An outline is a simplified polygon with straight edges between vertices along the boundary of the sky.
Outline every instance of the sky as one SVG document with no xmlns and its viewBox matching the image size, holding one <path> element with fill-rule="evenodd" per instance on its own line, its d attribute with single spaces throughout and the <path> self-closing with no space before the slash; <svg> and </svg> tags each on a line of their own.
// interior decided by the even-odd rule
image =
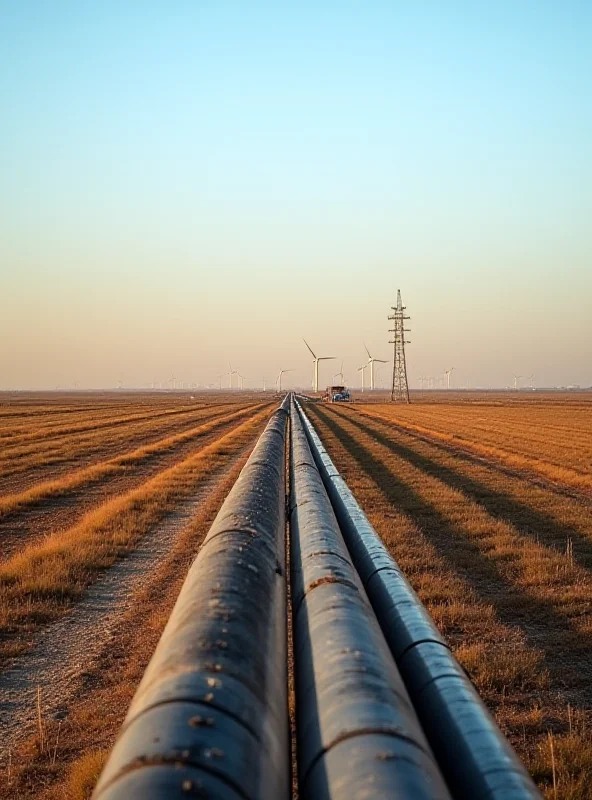
<svg viewBox="0 0 592 800">
<path fill-rule="evenodd" d="M 504 387 L 533 374 L 536 386 L 592 384 L 592 46 L 592 4 L 585 0 L 412 1 L 260 2 L 253 0 L 137 0 L 0 0 L 0 388 L 138 387 L 176 382 L 217 385 L 230 360 L 249 386 L 272 385 L 280 369 L 291 369 L 283 385 L 310 385 L 312 366 L 303 336 L 318 355 L 337 357 L 321 366 L 321 385 L 343 366 L 348 384 L 357 385 L 367 346 L 375 358 L 392 359 L 387 318 L 399 287 L 411 318 L 407 359 L 411 387 L 454 366 L 453 385 Z M 383 386 L 391 379 L 387 364 L 377 373 Z"/>
</svg>

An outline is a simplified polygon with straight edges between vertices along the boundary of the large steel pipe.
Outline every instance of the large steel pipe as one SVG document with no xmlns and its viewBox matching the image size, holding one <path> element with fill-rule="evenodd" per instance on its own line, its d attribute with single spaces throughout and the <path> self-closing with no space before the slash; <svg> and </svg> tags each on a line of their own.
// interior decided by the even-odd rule
<svg viewBox="0 0 592 800">
<path fill-rule="evenodd" d="M 224 800 L 280 800 L 290 795 L 287 694 L 286 578 L 285 573 L 285 444 L 289 406 L 285 401 L 272 417 L 215 520 L 189 572 L 167 626 L 133 700 L 120 735 L 93 795 L 101 800 L 214 797 Z"/>
<path fill-rule="evenodd" d="M 291 418 L 291 498 L 290 502 L 292 607 L 296 685 L 297 745 L 300 796 L 309 800 L 379 798 L 406 798 L 420 800 L 450 797 L 412 706 L 402 680 L 348 553 L 299 417 L 293 410 Z"/>
<path fill-rule="evenodd" d="M 529 800 L 541 797 L 523 765 L 487 710 L 465 672 L 456 660 L 414 591 L 385 547 L 337 470 L 302 408 L 298 404 L 298 410 L 305 428 L 309 443 L 349 550 L 430 743 L 453 795 L 458 798 L 487 798 L 493 800 Z"/>
</svg>

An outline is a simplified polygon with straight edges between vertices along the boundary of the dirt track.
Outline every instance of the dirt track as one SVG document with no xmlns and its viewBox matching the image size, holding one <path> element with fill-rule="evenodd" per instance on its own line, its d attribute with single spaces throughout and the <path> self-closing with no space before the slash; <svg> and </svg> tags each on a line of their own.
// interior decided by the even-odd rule
<svg viewBox="0 0 592 800">
<path fill-rule="evenodd" d="M 80 596 L 65 615 L 34 630 L 30 647 L 11 661 L 0 675 L 0 775 L 9 776 L 11 789 L 0 793 L 0 797 L 37 797 L 42 786 L 46 786 L 48 798 L 54 790 L 61 796 L 60 781 L 67 776 L 68 765 L 88 752 L 93 752 L 101 741 L 112 744 L 142 670 L 155 645 L 190 564 L 205 533 L 263 427 L 267 414 L 256 406 L 258 423 L 250 424 L 252 413 L 224 424 L 198 442 L 189 442 L 182 452 L 172 451 L 166 459 L 189 463 L 193 453 L 212 446 L 217 454 L 215 471 L 206 470 L 189 497 L 180 502 L 147 531 L 132 550 L 103 573 Z M 81 715 L 87 713 L 96 719 L 97 703 L 103 711 L 97 719 L 98 729 L 88 742 L 84 738 L 92 726 L 80 724 Z M 59 739 L 58 764 L 50 768 L 42 750 Z M 41 725 L 44 741 L 41 747 L 38 714 L 38 686 L 41 700 Z M 218 447 L 217 440 L 230 430 L 228 444 Z M 158 458 L 156 473 L 160 474 L 163 461 Z M 49 772 L 39 778 L 38 770 Z"/>
<path fill-rule="evenodd" d="M 134 598 L 169 555 L 182 531 L 198 514 L 213 486 L 224 478 L 244 453 L 240 453 L 224 472 L 204 484 L 193 498 L 168 515 L 145 536 L 137 548 L 103 575 L 84 595 L 69 614 L 40 631 L 32 648 L 0 675 L 0 737 L 4 751 L 12 749 L 35 730 L 37 715 L 37 689 L 41 686 L 43 715 L 50 719 L 60 719 L 67 716 L 69 701 L 80 688 L 84 674 L 92 667 L 94 659 L 109 643 L 114 629 L 120 619 L 132 606 Z"/>
</svg>

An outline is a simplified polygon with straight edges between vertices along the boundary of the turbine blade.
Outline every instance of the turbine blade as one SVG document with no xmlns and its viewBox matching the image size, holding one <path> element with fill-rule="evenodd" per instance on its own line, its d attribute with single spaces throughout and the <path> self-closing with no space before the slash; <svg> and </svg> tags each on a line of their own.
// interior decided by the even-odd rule
<svg viewBox="0 0 592 800">
<path fill-rule="evenodd" d="M 364 347 L 368 355 L 369 359 L 373 359 L 372 358 L 368 349 L 364 341 Z"/>
<path fill-rule="evenodd" d="M 306 346 L 315 359 L 316 359 L 316 355 L 315 354 L 304 338 L 303 339 L 303 340 Z"/>
</svg>

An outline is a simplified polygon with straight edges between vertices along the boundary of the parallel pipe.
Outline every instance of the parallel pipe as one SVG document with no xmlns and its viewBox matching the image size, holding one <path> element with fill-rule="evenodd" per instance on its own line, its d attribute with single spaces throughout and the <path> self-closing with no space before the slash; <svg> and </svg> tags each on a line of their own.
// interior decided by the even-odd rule
<svg viewBox="0 0 592 800">
<path fill-rule="evenodd" d="M 313 800 L 354 800 L 373 797 L 411 798 L 415 800 L 442 799 L 450 797 L 412 706 L 402 680 L 348 553 L 299 417 L 293 410 L 291 417 L 291 564 L 297 724 L 297 746 L 300 797 Z"/>
<path fill-rule="evenodd" d="M 118 800 L 200 797 L 215 797 L 221 800 L 281 800 L 289 797 L 290 778 L 288 733 L 285 544 L 285 445 L 289 406 L 286 399 L 270 421 L 217 516 L 189 572 L 167 626 L 133 700 L 122 731 L 95 790 L 95 799 Z"/>
<path fill-rule="evenodd" d="M 491 800 L 531 800 L 541 796 L 525 768 L 487 710 L 462 667 L 458 663 L 421 602 L 378 536 L 333 463 L 301 406 L 297 405 L 311 449 L 348 548 L 432 748 L 453 795 L 458 798 L 487 798 Z"/>
</svg>

